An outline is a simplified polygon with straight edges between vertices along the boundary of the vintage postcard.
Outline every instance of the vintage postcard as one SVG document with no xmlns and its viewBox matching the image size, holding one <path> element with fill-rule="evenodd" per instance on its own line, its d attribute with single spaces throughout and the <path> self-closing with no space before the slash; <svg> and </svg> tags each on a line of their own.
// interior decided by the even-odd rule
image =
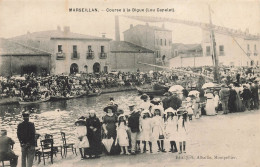
<svg viewBox="0 0 260 167">
<path fill-rule="evenodd" d="M 0 160 L 2 165 L 29 167 L 34 166 L 77 166 L 81 167 L 86 166 L 141 166 L 194 166 L 198 167 L 239 166 L 260 167 L 260 127 L 259 92 L 260 70 L 260 0 L 254 0 L 123 0 L 0 0 Z"/>
</svg>

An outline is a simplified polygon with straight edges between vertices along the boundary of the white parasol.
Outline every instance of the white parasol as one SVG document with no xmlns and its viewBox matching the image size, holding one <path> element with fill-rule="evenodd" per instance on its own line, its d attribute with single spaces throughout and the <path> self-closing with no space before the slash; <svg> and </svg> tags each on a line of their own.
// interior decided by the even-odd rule
<svg viewBox="0 0 260 167">
<path fill-rule="evenodd" d="M 198 96 L 196 95 L 200 94 L 200 92 L 196 90 L 193 90 L 189 92 L 188 96 L 192 96 L 190 95 Z"/>
<path fill-rule="evenodd" d="M 182 91 L 184 88 L 180 85 L 175 85 L 171 87 L 170 86 L 169 92 Z"/>
<path fill-rule="evenodd" d="M 214 87 L 216 85 L 214 83 L 210 82 L 209 83 L 205 83 L 202 87 L 204 89 L 211 87 Z"/>
<path fill-rule="evenodd" d="M 107 151 L 110 153 L 111 149 L 112 146 L 114 141 L 113 138 L 109 138 L 111 139 L 102 139 L 102 143 L 103 143 Z"/>
</svg>

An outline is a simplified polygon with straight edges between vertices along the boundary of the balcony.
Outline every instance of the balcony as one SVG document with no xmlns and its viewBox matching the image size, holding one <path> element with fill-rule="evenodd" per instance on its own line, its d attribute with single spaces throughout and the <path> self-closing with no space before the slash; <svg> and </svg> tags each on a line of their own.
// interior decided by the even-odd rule
<svg viewBox="0 0 260 167">
<path fill-rule="evenodd" d="M 65 53 L 56 53 L 56 60 L 65 60 L 65 57 L 66 59 Z"/>
<path fill-rule="evenodd" d="M 107 53 L 101 52 L 103 53 L 99 53 L 99 58 L 102 59 L 106 59 L 107 57 Z"/>
<path fill-rule="evenodd" d="M 94 55 L 95 55 L 93 51 L 89 52 L 87 52 L 86 57 L 88 59 L 94 59 Z"/>
<path fill-rule="evenodd" d="M 76 60 L 80 58 L 80 54 L 76 52 L 72 53 L 71 54 L 71 58 L 72 60 Z"/>
</svg>

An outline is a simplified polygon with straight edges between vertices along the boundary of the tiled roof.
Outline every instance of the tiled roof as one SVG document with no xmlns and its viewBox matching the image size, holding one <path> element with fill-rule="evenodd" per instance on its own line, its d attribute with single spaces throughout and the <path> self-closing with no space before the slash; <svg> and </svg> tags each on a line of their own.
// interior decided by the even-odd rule
<svg viewBox="0 0 260 167">
<path fill-rule="evenodd" d="M 25 37 L 38 38 L 42 38 L 59 39 L 74 39 L 91 40 L 110 40 L 112 39 L 106 38 L 93 36 L 87 35 L 76 33 L 70 32 L 66 32 L 59 30 L 50 30 L 48 31 L 42 31 L 30 33 L 27 33 L 27 34 L 15 37 L 12 39 L 27 38 Z"/>
<path fill-rule="evenodd" d="M 0 55 L 50 55 L 49 53 L 41 51 L 37 49 L 33 48 L 20 44 L 17 43 L 10 40 L 5 39 L 1 38 L 0 39 Z"/>
<path fill-rule="evenodd" d="M 114 51 L 114 53 L 119 52 L 124 53 L 122 52 L 127 53 L 155 53 L 152 50 L 136 45 L 129 42 L 123 41 L 111 41 L 110 44 L 110 50 L 113 54 Z"/>
<path fill-rule="evenodd" d="M 198 22 L 186 20 L 169 18 L 165 17 L 161 17 L 145 16 L 123 16 L 125 17 L 141 21 L 146 22 L 154 22 L 152 23 L 159 22 L 168 22 L 184 24 L 192 26 L 197 26 L 208 31 L 209 30 L 210 30 L 212 26 L 213 28 L 216 33 L 223 34 L 231 36 L 233 36 L 245 39 L 246 40 L 258 40 L 260 39 L 260 35 L 259 34 L 255 35 L 253 34 L 249 34 L 249 31 L 247 30 L 244 32 L 240 30 L 237 30 L 225 27 L 215 25 L 211 25 L 207 23 Z"/>
</svg>

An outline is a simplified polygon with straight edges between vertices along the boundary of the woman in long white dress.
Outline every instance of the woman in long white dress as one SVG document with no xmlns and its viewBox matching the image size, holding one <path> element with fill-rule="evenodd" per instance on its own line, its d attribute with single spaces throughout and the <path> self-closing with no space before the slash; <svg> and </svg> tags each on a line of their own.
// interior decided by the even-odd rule
<svg viewBox="0 0 260 167">
<path fill-rule="evenodd" d="M 84 119 L 85 119 L 84 117 L 80 117 L 78 121 L 76 122 L 75 123 L 76 127 L 75 131 L 75 135 L 77 139 L 75 144 L 76 148 L 78 148 L 80 152 L 82 160 L 83 159 L 85 159 L 85 154 L 84 150 L 85 148 L 89 148 L 89 142 L 87 136 L 87 130 L 86 123 Z"/>
<path fill-rule="evenodd" d="M 219 96 L 217 91 L 215 91 L 214 94 L 214 103 L 215 111 L 218 111 L 219 101 Z"/>
<path fill-rule="evenodd" d="M 215 106 L 214 100 L 214 96 L 212 92 L 208 90 L 206 94 L 207 100 L 205 109 L 206 111 L 206 115 L 216 115 Z"/>
</svg>

